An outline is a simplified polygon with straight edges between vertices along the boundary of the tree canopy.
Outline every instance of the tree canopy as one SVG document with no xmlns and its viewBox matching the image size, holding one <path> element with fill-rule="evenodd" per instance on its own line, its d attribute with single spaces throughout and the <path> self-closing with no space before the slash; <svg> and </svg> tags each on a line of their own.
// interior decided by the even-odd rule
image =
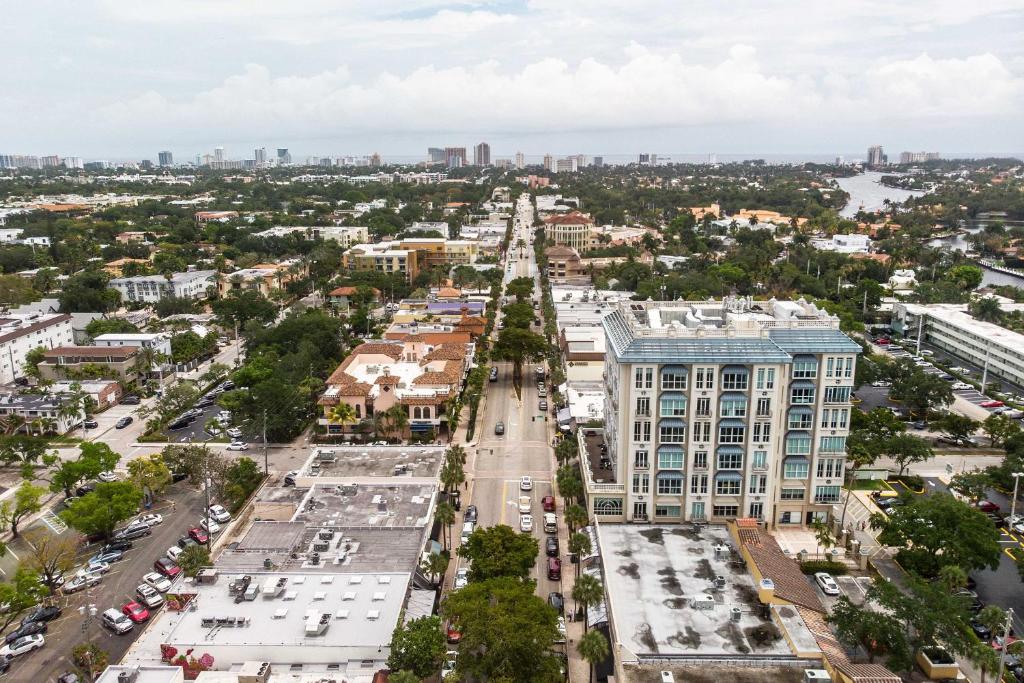
<svg viewBox="0 0 1024 683">
<path fill-rule="evenodd" d="M 526 579 L 534 565 L 539 551 L 538 541 L 532 535 L 518 532 L 506 525 L 497 525 L 489 527 L 477 527 L 458 551 L 460 556 L 472 562 L 469 577 L 471 581 L 480 581 L 500 577 L 512 577 L 520 579 Z"/>
</svg>

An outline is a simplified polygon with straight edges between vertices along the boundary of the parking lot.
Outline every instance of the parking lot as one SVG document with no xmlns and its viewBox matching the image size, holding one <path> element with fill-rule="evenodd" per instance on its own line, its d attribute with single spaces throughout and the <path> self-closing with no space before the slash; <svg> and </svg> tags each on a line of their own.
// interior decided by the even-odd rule
<svg viewBox="0 0 1024 683">
<path fill-rule="evenodd" d="M 53 601 L 64 610 L 59 618 L 49 623 L 44 648 L 14 659 L 8 675 L 14 680 L 35 681 L 51 681 L 65 671 L 72 670 L 71 651 L 75 646 L 89 640 L 108 653 L 111 662 L 117 662 L 147 624 L 137 624 L 131 632 L 121 636 L 115 635 L 100 625 L 99 616 L 105 610 L 112 607 L 117 609 L 135 598 L 135 590 L 144 575 L 153 571 L 153 562 L 165 554 L 166 550 L 199 521 L 203 514 L 204 498 L 203 493 L 183 482 L 171 485 L 150 511 L 163 515 L 163 523 L 153 528 L 151 535 L 135 540 L 123 559 L 114 563 L 99 584 L 89 589 L 66 596 L 58 592 Z M 98 544 L 81 546 L 78 559 L 84 564 L 99 548 Z M 97 612 L 90 624 L 78 610 L 84 605 L 95 605 Z M 53 533 L 61 528 L 54 529 L 45 522 L 36 522 L 29 529 Z M 33 548 L 21 539 L 20 560 L 24 561 Z M 64 534 L 76 535 L 72 529 Z M 67 573 L 69 579 L 76 570 Z M 8 630 L 17 628 L 16 622 Z"/>
</svg>

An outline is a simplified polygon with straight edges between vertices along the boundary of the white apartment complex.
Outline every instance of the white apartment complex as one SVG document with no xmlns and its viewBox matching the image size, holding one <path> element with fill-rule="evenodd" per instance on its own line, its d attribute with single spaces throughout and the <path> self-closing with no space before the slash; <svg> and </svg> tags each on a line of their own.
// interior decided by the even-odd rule
<svg viewBox="0 0 1024 683">
<path fill-rule="evenodd" d="M 27 353 L 38 346 L 50 349 L 61 346 L 69 346 L 74 344 L 72 324 L 72 316 L 67 314 L 56 314 L 37 313 L 19 314 L 9 313 L 0 316 L 0 384 L 5 384 L 25 375 L 23 367 Z"/>
<path fill-rule="evenodd" d="M 187 299 L 198 299 L 205 298 L 210 287 L 216 287 L 217 270 L 198 270 L 172 274 L 170 278 L 160 275 L 113 278 L 109 283 L 110 287 L 120 292 L 123 301 L 150 303 L 155 303 L 165 298 L 173 297 Z"/>
<path fill-rule="evenodd" d="M 93 341 L 95 346 L 114 347 L 131 347 L 150 348 L 170 358 L 171 352 L 170 336 L 164 333 L 109 333 L 95 337 Z"/>
<path fill-rule="evenodd" d="M 605 521 L 721 521 L 747 516 L 763 520 L 770 526 L 801 525 L 826 516 L 832 504 L 839 501 L 844 472 L 856 359 L 862 348 L 840 331 L 838 319 L 802 300 L 755 302 L 743 298 L 714 302 L 623 302 L 603 320 L 607 346 L 606 373 L 605 439 L 615 483 L 595 483 L 586 463 L 588 498 L 593 514 Z"/>
</svg>

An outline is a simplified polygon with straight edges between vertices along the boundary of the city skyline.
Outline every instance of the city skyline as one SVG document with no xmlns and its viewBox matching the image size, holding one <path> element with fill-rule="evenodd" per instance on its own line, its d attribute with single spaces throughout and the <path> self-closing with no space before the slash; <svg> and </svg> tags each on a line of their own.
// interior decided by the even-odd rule
<svg viewBox="0 0 1024 683">
<path fill-rule="evenodd" d="M 825 8 L 803 3 L 754 8 L 699 2 L 647 2 L 642 12 L 624 12 L 617 3 L 481 2 L 459 5 L 423 0 L 400 12 L 357 1 L 340 13 L 330 3 L 308 2 L 253 7 L 241 2 L 136 5 L 111 0 L 67 6 L 65 21 L 55 28 L 47 9 L 30 5 L 10 8 L 11 22 L 23 28 L 8 38 L 11 66 L 0 79 L 11 106 L 0 112 L 0 148 L 14 153 L 75 155 L 85 158 L 154 158 L 163 149 L 182 159 L 217 146 L 249 150 L 271 142 L 291 147 L 293 155 L 379 152 L 383 157 L 421 155 L 427 146 L 471 146 L 488 139 L 494 156 L 507 156 L 519 149 L 535 154 L 603 153 L 605 157 L 651 149 L 700 154 L 844 154 L 877 142 L 891 148 L 960 150 L 977 153 L 1010 153 L 1024 148 L 1024 133 L 1016 123 L 1024 102 L 1024 48 L 1014 33 L 1024 10 L 1017 0 L 967 6 L 952 1 L 884 6 L 843 3 Z M 122 47 L 145 35 L 150 46 L 126 61 Z M 191 51 L 195 41 L 216 44 L 218 49 Z M 678 21 L 680 15 L 700 16 L 700 22 Z"/>
</svg>

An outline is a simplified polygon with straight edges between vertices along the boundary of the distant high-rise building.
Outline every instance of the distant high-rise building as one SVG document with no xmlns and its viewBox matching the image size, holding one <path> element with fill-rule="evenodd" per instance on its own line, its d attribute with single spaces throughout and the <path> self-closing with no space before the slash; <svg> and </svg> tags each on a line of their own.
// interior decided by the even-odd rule
<svg viewBox="0 0 1024 683">
<path fill-rule="evenodd" d="M 657 154 L 652 153 L 650 156 L 650 165 L 655 166 L 658 164 L 658 158 Z"/>
<path fill-rule="evenodd" d="M 920 163 L 939 159 L 939 153 L 935 152 L 925 152 L 902 152 L 900 156 L 900 164 Z"/>
<path fill-rule="evenodd" d="M 491 153 L 489 144 L 485 142 L 481 142 L 474 147 L 474 165 L 479 166 L 487 166 L 491 164 Z"/>
<path fill-rule="evenodd" d="M 225 162 L 225 151 L 223 147 L 216 147 L 214 151 L 214 162 Z"/>
<path fill-rule="evenodd" d="M 592 165 L 596 167 L 603 167 L 604 163 L 603 162 L 603 157 L 601 156 L 595 156 L 593 159 L 593 163 Z"/>
<path fill-rule="evenodd" d="M 870 167 L 882 167 L 886 162 L 886 158 L 882 146 L 876 145 L 868 148 L 867 155 L 867 165 Z"/>
<path fill-rule="evenodd" d="M 158 160 L 159 166 L 164 167 L 169 167 L 173 165 L 173 157 L 172 152 L 168 151 L 160 151 L 158 154 Z"/>
<path fill-rule="evenodd" d="M 642 165 L 646 165 L 650 163 L 650 154 L 646 153 L 640 153 L 638 156 L 638 163 Z"/>
<path fill-rule="evenodd" d="M 289 152 L 288 148 L 277 148 L 277 160 L 279 165 L 290 165 L 292 162 L 292 158 Z"/>
<path fill-rule="evenodd" d="M 254 162 L 257 167 L 262 167 L 266 165 L 267 161 L 267 156 L 266 147 L 254 149 Z"/>
<path fill-rule="evenodd" d="M 428 158 L 431 163 L 440 163 L 446 161 L 446 156 L 445 149 L 441 148 L 437 148 L 429 147 L 428 150 Z"/>
<path fill-rule="evenodd" d="M 448 168 L 458 168 L 466 165 L 467 159 L 466 147 L 445 147 L 445 163 Z"/>
<path fill-rule="evenodd" d="M 381 156 L 375 152 L 369 158 L 369 165 L 372 167 L 377 167 L 381 166 Z"/>
<path fill-rule="evenodd" d="M 543 158 L 543 165 L 546 170 L 551 171 L 555 171 L 555 161 L 554 157 L 550 154 L 545 154 Z"/>
<path fill-rule="evenodd" d="M 515 155 L 515 169 L 521 169 L 525 168 L 525 155 L 521 152 L 517 152 Z"/>
<path fill-rule="evenodd" d="M 63 162 L 65 168 L 72 169 L 83 169 L 84 165 L 83 160 L 79 157 L 64 157 Z"/>
<path fill-rule="evenodd" d="M 141 169 L 148 170 L 152 169 L 153 165 L 151 160 L 145 159 L 141 160 L 139 165 Z"/>
<path fill-rule="evenodd" d="M 558 172 L 576 172 L 578 169 L 578 161 L 577 157 L 573 156 L 557 160 L 555 170 Z"/>
<path fill-rule="evenodd" d="M 54 155 L 50 155 L 39 158 L 41 168 L 51 168 L 60 166 L 62 162 L 61 157 Z"/>
</svg>

